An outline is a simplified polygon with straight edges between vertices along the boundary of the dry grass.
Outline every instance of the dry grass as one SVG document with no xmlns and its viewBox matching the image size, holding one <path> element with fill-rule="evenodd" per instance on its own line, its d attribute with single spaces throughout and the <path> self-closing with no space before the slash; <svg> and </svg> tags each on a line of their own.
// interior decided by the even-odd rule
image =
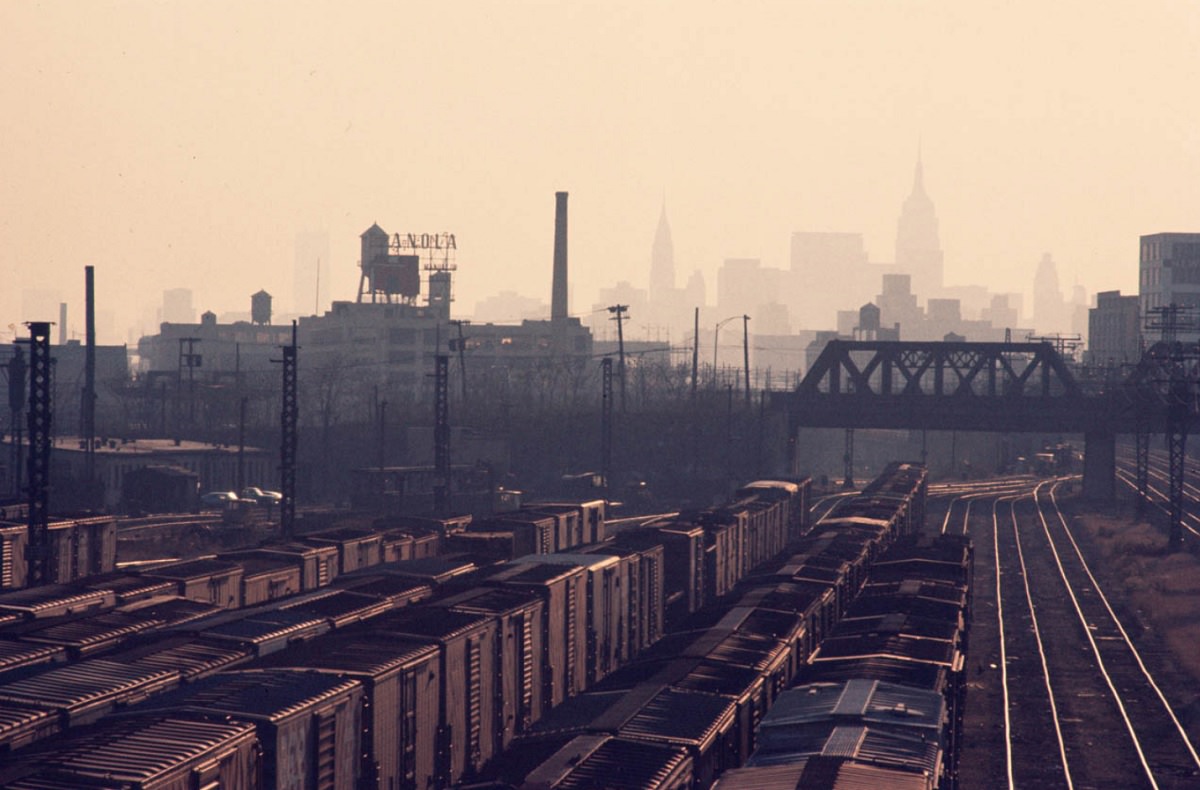
<svg viewBox="0 0 1200 790">
<path fill-rule="evenodd" d="M 1161 528 L 1142 522 L 1133 523 L 1111 515 L 1088 513 L 1071 518 L 1072 529 L 1082 529 L 1085 542 L 1101 554 L 1106 575 L 1119 580 L 1140 618 L 1158 632 L 1181 666 L 1196 679 L 1200 681 L 1200 651 L 1195 650 L 1200 641 L 1200 559 L 1188 552 L 1168 554 L 1166 537 Z"/>
</svg>

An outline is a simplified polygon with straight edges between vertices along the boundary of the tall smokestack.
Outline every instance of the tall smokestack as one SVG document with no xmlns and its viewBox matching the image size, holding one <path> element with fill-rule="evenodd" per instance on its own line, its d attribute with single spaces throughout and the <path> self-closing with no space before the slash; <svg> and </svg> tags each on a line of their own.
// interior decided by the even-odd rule
<svg viewBox="0 0 1200 790">
<path fill-rule="evenodd" d="M 68 340 L 67 322 L 68 314 L 68 306 L 66 302 L 60 303 L 59 310 L 59 345 L 65 345 Z"/>
<path fill-rule="evenodd" d="M 555 232 L 553 269 L 551 320 L 559 320 L 568 318 L 568 274 L 567 251 L 567 192 L 556 192 Z"/>
</svg>

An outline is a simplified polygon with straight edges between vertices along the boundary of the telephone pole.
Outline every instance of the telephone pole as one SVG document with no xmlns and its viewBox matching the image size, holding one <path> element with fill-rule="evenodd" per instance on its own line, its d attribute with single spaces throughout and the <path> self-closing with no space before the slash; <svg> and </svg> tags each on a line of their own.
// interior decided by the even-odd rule
<svg viewBox="0 0 1200 790">
<path fill-rule="evenodd" d="M 628 309 L 628 305 L 619 304 L 608 307 L 608 311 L 615 314 L 611 320 L 616 320 L 618 329 L 618 371 L 620 386 L 621 413 L 626 411 L 626 370 L 623 340 L 623 322 L 629 318 L 625 315 Z"/>
<path fill-rule="evenodd" d="M 750 318 L 748 315 L 743 315 L 743 341 L 744 363 L 745 393 L 745 401 L 748 407 L 751 400 L 751 388 L 749 364 L 748 325 Z"/>
</svg>

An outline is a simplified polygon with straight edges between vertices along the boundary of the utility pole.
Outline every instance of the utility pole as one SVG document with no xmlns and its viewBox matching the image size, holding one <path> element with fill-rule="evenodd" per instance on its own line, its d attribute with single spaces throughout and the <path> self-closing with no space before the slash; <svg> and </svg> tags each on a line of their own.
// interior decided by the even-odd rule
<svg viewBox="0 0 1200 790">
<path fill-rule="evenodd" d="M 699 314 L 700 310 L 697 306 L 694 310 L 694 331 L 693 342 L 692 365 L 691 397 L 694 402 L 697 396 L 698 376 L 698 354 L 699 332 Z"/>
<path fill-rule="evenodd" d="M 748 407 L 751 400 L 751 390 L 749 360 L 748 331 L 748 322 L 751 318 L 747 315 L 743 315 L 743 340 L 745 389 L 745 402 Z"/>
<path fill-rule="evenodd" d="M 618 345 L 619 365 L 618 372 L 620 383 L 621 412 L 624 413 L 626 409 L 626 370 L 623 340 L 623 322 L 628 319 L 625 315 L 629 305 L 618 304 L 608 307 L 608 311 L 616 314 L 611 320 L 617 321 L 618 331 Z"/>
<path fill-rule="evenodd" d="M 611 497 L 610 477 L 612 470 L 612 442 L 613 426 L 612 403 L 612 360 L 609 356 L 601 360 L 602 370 L 601 450 L 601 472 L 606 498 Z"/>
</svg>

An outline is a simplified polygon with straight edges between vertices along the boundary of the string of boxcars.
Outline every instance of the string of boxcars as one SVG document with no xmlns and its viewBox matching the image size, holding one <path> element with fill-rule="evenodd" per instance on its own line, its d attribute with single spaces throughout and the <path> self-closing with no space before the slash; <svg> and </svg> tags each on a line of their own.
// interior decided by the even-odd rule
<svg viewBox="0 0 1200 790">
<path fill-rule="evenodd" d="M 778 560 L 745 576 L 721 604 L 700 610 L 636 660 L 548 714 L 492 765 L 495 778 L 528 788 L 642 787 L 710 787 L 715 780 L 741 787 L 953 787 L 961 720 L 963 656 L 970 613 L 971 546 L 960 538 L 918 538 L 925 517 L 926 471 L 916 464 L 893 464 L 861 493 L 844 498 Z"/>
<path fill-rule="evenodd" d="M 730 503 L 605 536 L 604 502 L 544 503 L 480 522 L 392 518 L 366 528 L 334 528 L 285 545 L 273 545 L 131 572 L 55 577 L 59 584 L 0 593 L 0 779 L 6 787 L 442 787 L 480 776 L 484 765 L 530 731 L 550 712 L 636 660 L 669 631 L 702 613 L 807 530 L 808 480 L 752 482 Z M 633 753 L 660 751 L 655 743 L 631 744 Z M 619 738 L 606 751 L 625 748 Z"/>
</svg>

